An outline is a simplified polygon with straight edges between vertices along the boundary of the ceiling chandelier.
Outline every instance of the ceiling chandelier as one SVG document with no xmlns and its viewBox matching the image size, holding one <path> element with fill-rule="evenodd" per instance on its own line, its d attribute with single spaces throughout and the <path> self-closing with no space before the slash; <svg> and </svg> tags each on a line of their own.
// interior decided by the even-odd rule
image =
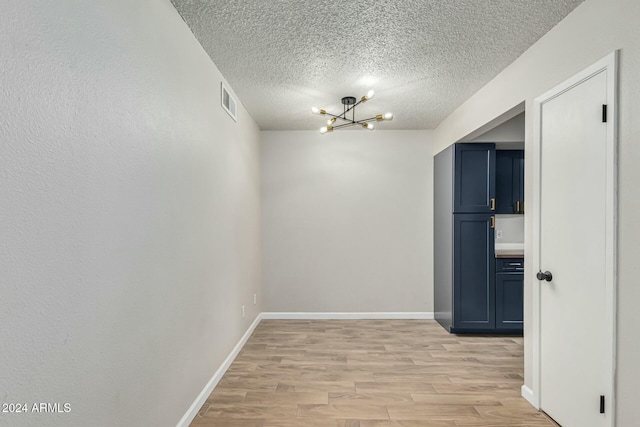
<svg viewBox="0 0 640 427">
<path fill-rule="evenodd" d="M 343 105 L 343 113 L 338 115 L 331 114 L 324 110 L 316 107 L 312 107 L 312 112 L 315 114 L 331 116 L 331 118 L 327 120 L 327 126 L 321 128 L 319 133 L 323 134 L 341 128 L 349 127 L 355 125 L 359 125 L 366 129 L 373 130 L 374 128 L 373 121 L 392 120 L 393 118 L 393 114 L 389 112 L 385 114 L 381 114 L 365 119 L 356 120 L 355 115 L 355 108 L 360 104 L 372 99 L 374 96 L 374 90 L 369 90 L 367 94 L 361 97 L 359 101 L 354 97 L 352 96 L 343 97 L 341 101 Z M 335 124 L 337 120 L 341 120 L 337 125 Z M 351 112 L 350 117 L 346 116 Z"/>
</svg>

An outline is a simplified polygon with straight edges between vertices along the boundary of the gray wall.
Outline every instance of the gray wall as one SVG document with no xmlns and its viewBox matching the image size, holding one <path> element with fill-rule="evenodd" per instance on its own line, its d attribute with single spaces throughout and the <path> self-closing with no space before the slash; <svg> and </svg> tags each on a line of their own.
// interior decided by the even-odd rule
<svg viewBox="0 0 640 427">
<path fill-rule="evenodd" d="M 619 63 L 618 171 L 618 241 L 617 382 L 617 426 L 640 426 L 640 412 L 636 409 L 640 390 L 640 370 L 636 368 L 640 359 L 640 309 L 640 287 L 637 282 L 640 275 L 640 228 L 637 223 L 640 216 L 640 198 L 637 193 L 640 180 L 640 121 L 637 116 L 640 109 L 640 28 L 636 21 L 640 13 L 640 2 L 636 0 L 586 0 L 514 62 L 443 121 L 434 132 L 434 152 L 438 152 L 525 101 L 527 111 L 531 111 L 535 98 L 615 50 L 620 48 Z M 532 265 L 533 224 L 525 214 L 525 383 L 530 386 L 533 382 L 531 365 L 533 357 L 531 341 L 532 297 L 536 267 Z M 533 207 L 533 156 L 526 156 L 525 206 Z M 533 114 L 525 114 L 525 151 L 533 150 Z"/>
<path fill-rule="evenodd" d="M 252 303 L 253 293 L 260 293 L 259 131 L 241 105 L 237 124 L 220 108 L 220 74 L 168 0 L 36 1 L 3 2 L 0 17 L 0 326 L 0 402 L 55 402 L 71 404 L 70 414 L 0 414 L 0 426 L 172 426 L 178 422 L 261 309 Z M 240 317 L 240 304 L 247 304 L 247 318 Z"/>
<path fill-rule="evenodd" d="M 454 226 L 453 222 L 454 172 L 454 150 L 452 146 L 434 156 L 434 306 L 435 318 L 448 330 L 452 323 L 453 283 L 453 253 Z"/>
<path fill-rule="evenodd" d="M 262 132 L 263 274 L 265 311 L 290 312 L 433 312 L 432 255 L 432 157 L 429 131 L 343 130 L 324 135 L 314 131 Z"/>
</svg>

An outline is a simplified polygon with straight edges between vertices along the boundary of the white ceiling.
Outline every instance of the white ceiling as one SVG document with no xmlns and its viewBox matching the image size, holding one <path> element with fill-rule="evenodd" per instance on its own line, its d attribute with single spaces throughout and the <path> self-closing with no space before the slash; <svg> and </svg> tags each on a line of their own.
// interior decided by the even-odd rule
<svg viewBox="0 0 640 427">
<path fill-rule="evenodd" d="M 372 88 L 376 91 L 376 98 L 356 109 L 356 119 L 392 110 L 394 121 L 379 124 L 378 129 L 428 129 L 436 127 L 450 113 L 495 76 L 584 0 L 448 0 L 377 1 L 349 0 L 171 0 L 176 8 L 262 130 L 317 129 L 325 123 L 322 118 L 309 112 L 315 106 L 337 113 L 342 111 L 340 98 L 350 95 L 360 97 Z"/>
</svg>

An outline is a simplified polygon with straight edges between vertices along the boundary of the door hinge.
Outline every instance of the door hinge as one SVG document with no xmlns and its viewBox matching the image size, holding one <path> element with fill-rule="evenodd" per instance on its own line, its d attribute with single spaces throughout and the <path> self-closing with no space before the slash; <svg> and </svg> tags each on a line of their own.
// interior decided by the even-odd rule
<svg viewBox="0 0 640 427">
<path fill-rule="evenodd" d="M 600 414 L 604 414 L 605 412 L 605 397 L 606 396 L 602 395 L 600 397 Z"/>
<path fill-rule="evenodd" d="M 608 105 L 604 104 L 602 106 L 602 122 L 605 123 L 607 122 L 607 106 Z"/>
</svg>

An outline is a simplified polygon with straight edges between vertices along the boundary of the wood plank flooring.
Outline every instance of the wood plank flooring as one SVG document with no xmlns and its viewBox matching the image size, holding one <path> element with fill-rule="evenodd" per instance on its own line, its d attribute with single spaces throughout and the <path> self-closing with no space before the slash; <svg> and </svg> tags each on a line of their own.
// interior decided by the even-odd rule
<svg viewBox="0 0 640 427">
<path fill-rule="evenodd" d="M 191 425 L 197 427 L 445 427 L 459 426 L 478 427 L 535 427 L 556 425 L 542 413 L 535 410 L 519 395 L 523 380 L 523 343 L 520 337 L 501 337 L 457 336 L 448 334 L 434 321 L 406 320 L 263 320 L 202 408 Z"/>
</svg>

